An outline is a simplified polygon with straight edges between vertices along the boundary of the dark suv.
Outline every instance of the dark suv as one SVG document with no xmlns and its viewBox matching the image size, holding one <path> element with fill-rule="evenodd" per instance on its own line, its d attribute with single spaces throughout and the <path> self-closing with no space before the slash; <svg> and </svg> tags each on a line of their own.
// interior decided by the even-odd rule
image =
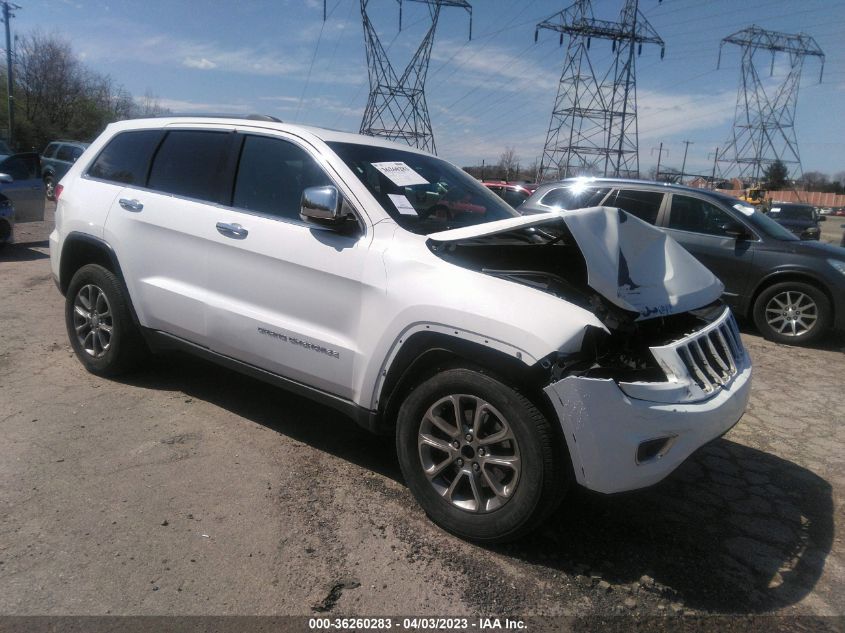
<svg viewBox="0 0 845 633">
<path fill-rule="evenodd" d="M 820 216 L 814 206 L 795 203 L 782 203 L 774 202 L 768 213 L 769 217 L 801 239 L 819 240 L 821 231 L 819 222 L 825 220 L 824 216 Z"/>
<path fill-rule="evenodd" d="M 801 240 L 767 216 L 734 198 L 713 191 L 655 182 L 602 178 L 569 180 L 541 185 L 519 210 L 525 214 L 594 206 L 618 207 L 639 218 L 664 230 L 709 268 L 725 284 L 724 299 L 738 315 L 752 319 L 764 337 L 786 344 L 805 344 L 815 340 L 831 327 L 845 331 L 845 249 L 820 242 Z"/>
<path fill-rule="evenodd" d="M 88 143 L 59 140 L 48 144 L 41 156 L 42 174 L 47 198 L 55 201 L 55 186 L 64 176 L 70 168 L 89 145 Z"/>
</svg>

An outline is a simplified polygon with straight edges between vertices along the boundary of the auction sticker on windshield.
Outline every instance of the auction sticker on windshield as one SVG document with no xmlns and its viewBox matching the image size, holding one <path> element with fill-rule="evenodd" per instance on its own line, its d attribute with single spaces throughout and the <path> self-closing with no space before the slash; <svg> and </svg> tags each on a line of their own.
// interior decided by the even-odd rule
<svg viewBox="0 0 845 633">
<path fill-rule="evenodd" d="M 419 214 L 404 195 L 388 194 L 388 196 L 400 214 L 405 215 L 411 215 L 415 216 Z"/>
<path fill-rule="evenodd" d="M 400 161 L 394 162 L 384 162 L 372 163 L 372 166 L 392 181 L 396 186 L 410 186 L 424 184 L 428 184 L 428 181 L 406 164 Z"/>
</svg>

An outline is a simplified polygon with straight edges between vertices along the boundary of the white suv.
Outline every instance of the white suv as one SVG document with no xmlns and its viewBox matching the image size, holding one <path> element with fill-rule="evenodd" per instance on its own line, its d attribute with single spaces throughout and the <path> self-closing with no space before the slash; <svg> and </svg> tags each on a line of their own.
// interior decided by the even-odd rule
<svg viewBox="0 0 845 633">
<path fill-rule="evenodd" d="M 175 117 L 114 123 L 79 158 L 57 188 L 56 227 L 50 238 L 52 270 L 66 301 L 66 325 L 75 354 L 89 371 L 106 377 L 133 368 L 149 350 L 182 349 L 323 402 L 375 432 L 394 434 L 401 467 L 409 488 L 434 521 L 460 536 L 487 542 L 516 538 L 555 509 L 571 481 L 605 494 L 643 487 L 661 480 L 701 445 L 729 430 L 743 414 L 750 389 L 750 363 L 729 310 L 718 301 L 723 285 L 665 234 L 617 209 L 600 208 L 522 216 L 460 169 L 432 155 L 370 137 L 285 124 L 269 118 Z"/>
</svg>

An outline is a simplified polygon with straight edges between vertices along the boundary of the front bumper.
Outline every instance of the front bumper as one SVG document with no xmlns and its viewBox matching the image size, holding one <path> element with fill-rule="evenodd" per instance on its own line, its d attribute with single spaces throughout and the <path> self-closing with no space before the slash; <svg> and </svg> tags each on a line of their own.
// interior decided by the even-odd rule
<svg viewBox="0 0 845 633">
<path fill-rule="evenodd" d="M 637 383 L 636 397 L 628 396 L 614 380 L 571 376 L 550 385 L 544 389 L 556 411 L 568 448 L 578 483 L 596 492 L 613 493 L 641 488 L 657 483 L 668 475 L 696 450 L 709 441 L 721 436 L 736 424 L 744 413 L 749 398 L 752 372 L 749 358 L 744 349 L 739 349 L 734 374 L 707 397 L 693 401 L 666 402 L 667 383 L 653 383 L 653 398 L 648 398 L 649 390 L 645 383 Z M 666 439 L 655 454 L 638 453 L 646 441 Z"/>
</svg>

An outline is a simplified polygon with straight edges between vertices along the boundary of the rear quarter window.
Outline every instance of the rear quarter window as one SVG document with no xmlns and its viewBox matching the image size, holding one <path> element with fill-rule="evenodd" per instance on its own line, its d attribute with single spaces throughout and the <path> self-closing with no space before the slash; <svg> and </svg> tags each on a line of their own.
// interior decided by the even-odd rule
<svg viewBox="0 0 845 633">
<path fill-rule="evenodd" d="M 656 224 L 657 219 L 664 195 L 662 192 L 658 192 L 638 190 L 617 190 L 607 201 L 606 206 L 614 206 L 622 209 L 640 219 L 651 224 Z"/>
<path fill-rule="evenodd" d="M 609 190 L 609 187 L 584 187 L 580 185 L 572 185 L 553 189 L 547 192 L 543 197 L 539 203 L 545 206 L 567 210 L 592 207 L 599 205 Z"/>
<path fill-rule="evenodd" d="M 100 153 L 87 172 L 89 176 L 111 182 L 131 185 L 144 186 L 151 158 L 165 132 L 159 130 L 139 130 L 123 132 L 115 136 Z"/>
</svg>

